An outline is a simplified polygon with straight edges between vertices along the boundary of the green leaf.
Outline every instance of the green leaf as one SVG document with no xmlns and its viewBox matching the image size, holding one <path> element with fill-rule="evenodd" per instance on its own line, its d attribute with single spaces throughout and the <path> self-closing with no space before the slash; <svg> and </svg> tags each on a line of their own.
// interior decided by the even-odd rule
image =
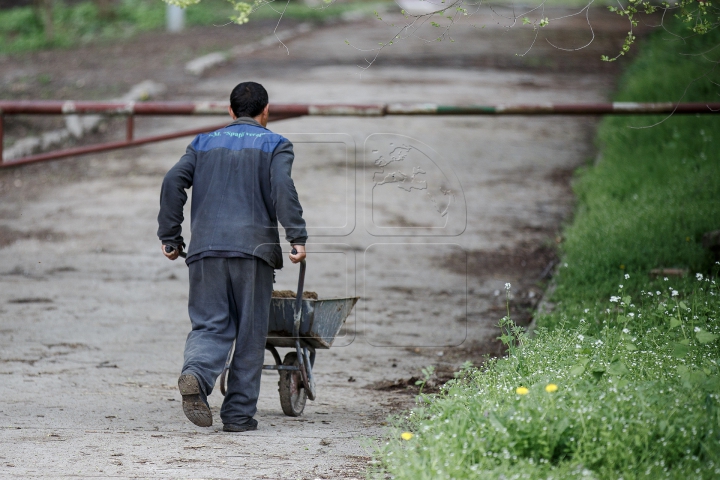
<svg viewBox="0 0 720 480">
<path fill-rule="evenodd" d="M 676 318 L 672 318 L 670 322 L 670 329 L 675 328 L 680 325 L 681 325 L 682 322 Z"/>
<path fill-rule="evenodd" d="M 679 302 L 679 307 L 684 310 L 687 310 L 687 308 L 686 304 L 682 301 Z"/>
<path fill-rule="evenodd" d="M 530 24 L 531 22 L 529 18 L 528 17 L 524 17 L 522 20 L 524 26 L 525 25 Z"/>
<path fill-rule="evenodd" d="M 630 296 L 626 296 L 622 298 L 622 301 L 627 305 L 629 305 L 630 304 L 632 300 Z"/>
<path fill-rule="evenodd" d="M 710 393 L 716 392 L 720 390 L 720 376 L 714 375 L 708 377 L 703 384 L 704 390 Z"/>
<path fill-rule="evenodd" d="M 696 333 L 696 337 L 701 344 L 706 344 L 712 342 L 718 338 L 718 336 L 709 332 L 702 330 L 697 332 Z"/>
<path fill-rule="evenodd" d="M 617 361 L 612 363 L 611 363 L 607 370 L 610 375 L 618 375 L 616 376 L 624 375 L 629 373 L 629 371 L 625 365 L 622 361 Z"/>
<path fill-rule="evenodd" d="M 585 366 L 581 365 L 576 365 L 570 370 L 570 374 L 574 376 L 578 376 L 585 372 Z"/>
<path fill-rule="evenodd" d="M 570 420 L 569 416 L 564 416 L 555 424 L 554 428 L 555 438 L 559 438 L 570 425 Z"/>
<path fill-rule="evenodd" d="M 506 428 L 504 424 L 497 417 L 493 412 L 490 412 L 488 417 L 490 422 L 497 430 L 501 432 L 505 432 Z"/>
<path fill-rule="evenodd" d="M 673 355 L 677 358 L 682 358 L 686 356 L 690 349 L 689 345 L 684 345 L 680 343 L 675 343 L 673 346 Z"/>
<path fill-rule="evenodd" d="M 499 337 L 498 338 L 504 345 L 508 345 L 511 341 L 513 337 L 509 335 L 506 334 Z"/>
<path fill-rule="evenodd" d="M 624 343 L 624 346 L 626 350 L 631 352 L 637 350 L 637 348 L 634 344 L 630 343 Z"/>
<path fill-rule="evenodd" d="M 684 339 L 679 342 L 679 343 L 683 345 L 688 345 L 690 344 L 690 340 L 688 339 Z"/>
</svg>

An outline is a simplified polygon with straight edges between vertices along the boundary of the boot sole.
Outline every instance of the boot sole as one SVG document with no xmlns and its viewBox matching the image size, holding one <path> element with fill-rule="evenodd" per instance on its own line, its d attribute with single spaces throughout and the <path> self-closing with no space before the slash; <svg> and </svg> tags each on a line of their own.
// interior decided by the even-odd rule
<svg viewBox="0 0 720 480">
<path fill-rule="evenodd" d="M 182 398 L 182 405 L 185 416 L 194 424 L 201 427 L 209 427 L 213 425 L 212 413 L 208 405 L 203 401 L 199 384 L 197 379 L 194 375 L 188 374 L 179 376 L 178 385 Z"/>
</svg>

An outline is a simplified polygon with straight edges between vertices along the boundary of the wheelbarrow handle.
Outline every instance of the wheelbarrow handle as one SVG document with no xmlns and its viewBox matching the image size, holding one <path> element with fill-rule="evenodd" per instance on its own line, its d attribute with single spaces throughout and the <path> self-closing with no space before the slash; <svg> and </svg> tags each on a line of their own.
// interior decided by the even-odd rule
<svg viewBox="0 0 720 480">
<path fill-rule="evenodd" d="M 297 293 L 295 304 L 294 313 L 294 329 L 293 336 L 297 338 L 299 335 L 299 330 L 301 321 L 302 313 L 302 299 L 304 287 L 304 283 L 306 267 L 306 263 L 304 259 L 300 263 L 300 269 L 298 282 Z M 297 254 L 297 251 L 294 247 L 291 252 L 293 255 Z"/>
</svg>

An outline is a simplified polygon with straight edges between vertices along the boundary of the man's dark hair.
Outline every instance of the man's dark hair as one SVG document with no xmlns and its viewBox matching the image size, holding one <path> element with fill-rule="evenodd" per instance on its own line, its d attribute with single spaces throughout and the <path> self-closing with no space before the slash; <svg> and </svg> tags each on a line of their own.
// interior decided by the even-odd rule
<svg viewBox="0 0 720 480">
<path fill-rule="evenodd" d="M 269 101 L 267 92 L 263 86 L 255 82 L 244 82 L 237 85 L 233 90 L 230 96 L 230 104 L 233 111 L 238 118 L 243 117 L 249 117 L 253 118 L 259 115 L 268 104 Z"/>
</svg>

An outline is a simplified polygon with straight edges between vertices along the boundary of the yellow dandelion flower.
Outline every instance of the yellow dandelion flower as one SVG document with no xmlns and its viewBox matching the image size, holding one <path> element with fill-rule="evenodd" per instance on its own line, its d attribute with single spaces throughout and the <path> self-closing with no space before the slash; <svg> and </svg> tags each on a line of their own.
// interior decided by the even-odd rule
<svg viewBox="0 0 720 480">
<path fill-rule="evenodd" d="M 527 387 L 521 386 L 516 389 L 516 393 L 519 395 L 525 395 L 529 393 L 529 391 Z"/>
<path fill-rule="evenodd" d="M 621 264 L 619 268 L 623 270 L 625 269 L 625 265 L 623 264 Z"/>
<path fill-rule="evenodd" d="M 554 392 L 558 390 L 558 386 L 555 384 L 551 383 L 547 385 L 546 384 L 545 391 L 549 393 L 550 393 Z"/>
<path fill-rule="evenodd" d="M 414 434 L 410 432 L 404 432 L 400 435 L 402 439 L 407 441 L 413 438 L 414 436 Z"/>
</svg>

